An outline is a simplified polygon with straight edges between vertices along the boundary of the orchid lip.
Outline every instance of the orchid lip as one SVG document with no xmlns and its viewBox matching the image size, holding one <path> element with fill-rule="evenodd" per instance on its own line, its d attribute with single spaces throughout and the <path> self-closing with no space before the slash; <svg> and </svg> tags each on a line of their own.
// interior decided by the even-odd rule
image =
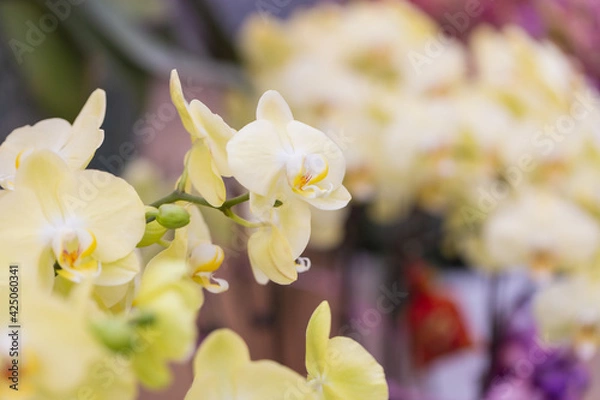
<svg viewBox="0 0 600 400">
<path fill-rule="evenodd" d="M 297 154 L 289 158 L 286 166 L 288 181 L 293 191 L 306 197 L 312 198 L 325 196 L 330 193 L 332 189 L 331 184 L 325 189 L 317 185 L 327 178 L 329 171 L 329 166 L 325 157 L 319 154 L 313 154 L 303 155 Z"/>
<path fill-rule="evenodd" d="M 63 227 L 58 230 L 52 242 L 52 249 L 56 258 L 57 264 L 62 268 L 56 272 L 67 279 L 76 282 L 80 282 L 83 277 L 96 277 L 100 275 L 101 271 L 101 263 L 93 257 L 97 244 L 96 238 L 94 234 L 88 230 Z"/>
</svg>

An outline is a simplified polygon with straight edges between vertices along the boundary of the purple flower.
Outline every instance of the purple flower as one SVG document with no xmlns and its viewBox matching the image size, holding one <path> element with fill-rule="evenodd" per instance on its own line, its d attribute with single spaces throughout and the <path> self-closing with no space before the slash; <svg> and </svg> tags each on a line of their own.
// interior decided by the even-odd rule
<svg viewBox="0 0 600 400">
<path fill-rule="evenodd" d="M 561 348 L 550 348 L 538 340 L 536 330 L 531 317 L 527 315 L 529 322 L 520 327 L 509 326 L 500 340 L 498 352 L 493 369 L 494 378 L 484 400 L 578 400 L 582 399 L 588 387 L 589 376 L 585 367 L 570 350 Z M 511 319 L 523 321 L 523 314 L 530 310 L 521 310 Z"/>
</svg>

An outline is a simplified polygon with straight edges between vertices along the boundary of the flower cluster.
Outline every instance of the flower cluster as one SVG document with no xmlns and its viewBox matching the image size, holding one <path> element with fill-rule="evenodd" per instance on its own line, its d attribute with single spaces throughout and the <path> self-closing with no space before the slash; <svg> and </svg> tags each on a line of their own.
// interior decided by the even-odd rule
<svg viewBox="0 0 600 400">
<path fill-rule="evenodd" d="M 267 91 L 258 104 L 257 119 L 237 132 L 198 100 L 186 102 L 176 70 L 171 75 L 171 97 L 191 138 L 191 148 L 185 158 L 185 168 L 172 193 L 146 206 L 128 182 L 107 172 L 85 169 L 104 139 L 105 92 L 97 90 L 90 97 L 73 124 L 55 118 L 14 130 L 0 147 L 0 264 L 18 266 L 20 277 L 21 320 L 26 329 L 22 342 L 20 372 L 23 384 L 19 392 L 23 399 L 64 399 L 68 398 L 135 399 L 137 382 L 154 391 L 171 383 L 170 363 L 190 358 L 198 336 L 196 320 L 204 301 L 204 291 L 217 294 L 229 289 L 228 282 L 218 276 L 226 253 L 215 243 L 198 207 L 212 208 L 251 231 L 248 242 L 249 259 L 258 283 L 291 284 L 311 263 L 301 256 L 310 238 L 311 209 L 334 210 L 344 207 L 351 199 L 343 184 L 345 162 L 341 150 L 323 132 L 293 119 L 289 106 L 277 92 Z M 215 333 L 205 341 L 196 358 L 196 378 L 188 399 L 280 398 L 293 388 L 298 399 L 362 399 L 365 392 L 374 399 L 387 399 L 387 387 L 382 367 L 357 343 L 347 338 L 329 338 L 330 316 L 326 303 L 317 310 L 308 328 L 307 379 L 273 362 L 251 362 L 241 339 L 228 330 Z M 229 199 L 223 177 L 233 177 L 241 184 L 228 190 L 249 189 L 247 193 Z M 139 250 L 153 243 L 165 247 L 145 264 Z M 7 274 L 0 279 L 0 289 L 6 299 L 14 286 Z M 233 208 L 249 200 L 249 217 L 243 218 Z M 0 356 L 0 366 L 12 364 L 5 350 Z M 8 309 L 3 305 L 2 327 L 8 327 Z M 6 381 L 0 393 L 10 387 Z"/>
<path fill-rule="evenodd" d="M 477 266 L 494 271 L 525 266 L 547 282 L 565 271 L 570 279 L 589 279 L 600 266 L 600 141 L 600 97 L 575 63 L 550 41 L 536 41 L 520 28 L 511 25 L 498 31 L 490 27 L 476 27 L 465 44 L 448 37 L 431 19 L 407 2 L 355 2 L 345 6 L 325 5 L 301 11 L 284 20 L 262 16 L 250 19 L 242 33 L 241 46 L 250 72 L 259 88 L 276 87 L 289 101 L 294 112 L 325 132 L 342 132 L 330 135 L 343 149 L 348 163 L 345 184 L 356 201 L 366 203 L 376 221 L 391 222 L 401 217 L 414 206 L 442 217 L 449 247 Z M 581 329 L 589 331 L 588 312 L 574 324 L 563 318 L 562 322 L 572 328 L 562 330 L 561 340 L 577 338 Z M 318 219 L 313 222 L 338 223 L 338 230 L 328 229 L 330 237 L 318 238 L 333 246 L 339 239 L 345 215 L 336 218 Z M 594 325 L 600 320 L 600 313 L 594 313 Z M 548 318 L 541 318 L 544 329 Z"/>
</svg>

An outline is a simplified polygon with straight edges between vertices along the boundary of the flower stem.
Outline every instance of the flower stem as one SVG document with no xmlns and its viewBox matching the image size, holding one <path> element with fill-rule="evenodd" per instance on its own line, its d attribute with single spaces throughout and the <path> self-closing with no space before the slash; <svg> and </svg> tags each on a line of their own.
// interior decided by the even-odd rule
<svg viewBox="0 0 600 400">
<path fill-rule="evenodd" d="M 186 165 L 177 183 L 176 190 L 177 191 L 183 193 L 185 190 L 188 178 L 188 170 L 187 165 Z M 186 162 L 187 164 L 187 159 Z"/>
<path fill-rule="evenodd" d="M 202 197 L 189 194 L 179 190 L 176 190 L 168 195 L 150 204 L 150 206 L 157 208 L 164 204 L 168 204 L 180 201 L 184 201 L 206 207 L 215 209 L 220 211 L 229 218 L 241 225 L 246 227 L 253 228 L 261 225 L 246 220 L 234 213 L 231 208 L 237 205 L 245 202 L 249 200 L 249 192 L 226 201 L 219 207 L 211 205 Z M 156 218 L 153 216 L 149 216 L 146 220 L 147 223 L 151 222 Z"/>
<path fill-rule="evenodd" d="M 248 228 L 256 228 L 261 226 L 261 224 L 260 223 L 256 223 L 246 220 L 234 213 L 231 209 L 227 208 L 223 212 L 226 216 L 238 224 Z"/>
<path fill-rule="evenodd" d="M 207 207 L 214 208 L 218 208 L 211 205 L 203 198 L 198 196 L 191 195 L 180 191 L 176 190 L 168 195 L 150 204 L 150 206 L 157 208 L 164 204 L 168 204 L 173 203 L 177 201 L 185 201 Z"/>
<path fill-rule="evenodd" d="M 218 209 L 226 208 L 230 208 L 236 205 L 240 204 L 249 200 L 249 193 L 245 193 L 245 194 L 235 197 L 223 203 L 223 205 Z"/>
</svg>

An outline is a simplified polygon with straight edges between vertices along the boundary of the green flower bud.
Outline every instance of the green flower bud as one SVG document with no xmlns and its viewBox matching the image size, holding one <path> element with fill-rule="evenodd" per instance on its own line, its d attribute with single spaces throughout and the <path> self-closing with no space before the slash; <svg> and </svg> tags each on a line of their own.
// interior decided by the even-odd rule
<svg viewBox="0 0 600 400">
<path fill-rule="evenodd" d="M 156 220 L 146 224 L 144 235 L 141 240 L 137 245 L 137 247 L 144 247 L 149 246 L 156 243 L 161 239 L 168 229 L 160 224 Z"/>
<path fill-rule="evenodd" d="M 127 323 L 127 321 L 120 319 L 108 319 L 93 324 L 92 329 L 98 339 L 109 349 L 116 352 L 126 352 L 132 348 L 135 336 L 135 330 L 133 326 Z"/>
<path fill-rule="evenodd" d="M 159 212 L 156 219 L 160 224 L 167 228 L 171 229 L 175 229 L 183 227 L 187 225 L 190 221 L 190 215 L 187 210 L 181 206 L 173 204 L 164 204 L 159 207 Z"/>
</svg>

